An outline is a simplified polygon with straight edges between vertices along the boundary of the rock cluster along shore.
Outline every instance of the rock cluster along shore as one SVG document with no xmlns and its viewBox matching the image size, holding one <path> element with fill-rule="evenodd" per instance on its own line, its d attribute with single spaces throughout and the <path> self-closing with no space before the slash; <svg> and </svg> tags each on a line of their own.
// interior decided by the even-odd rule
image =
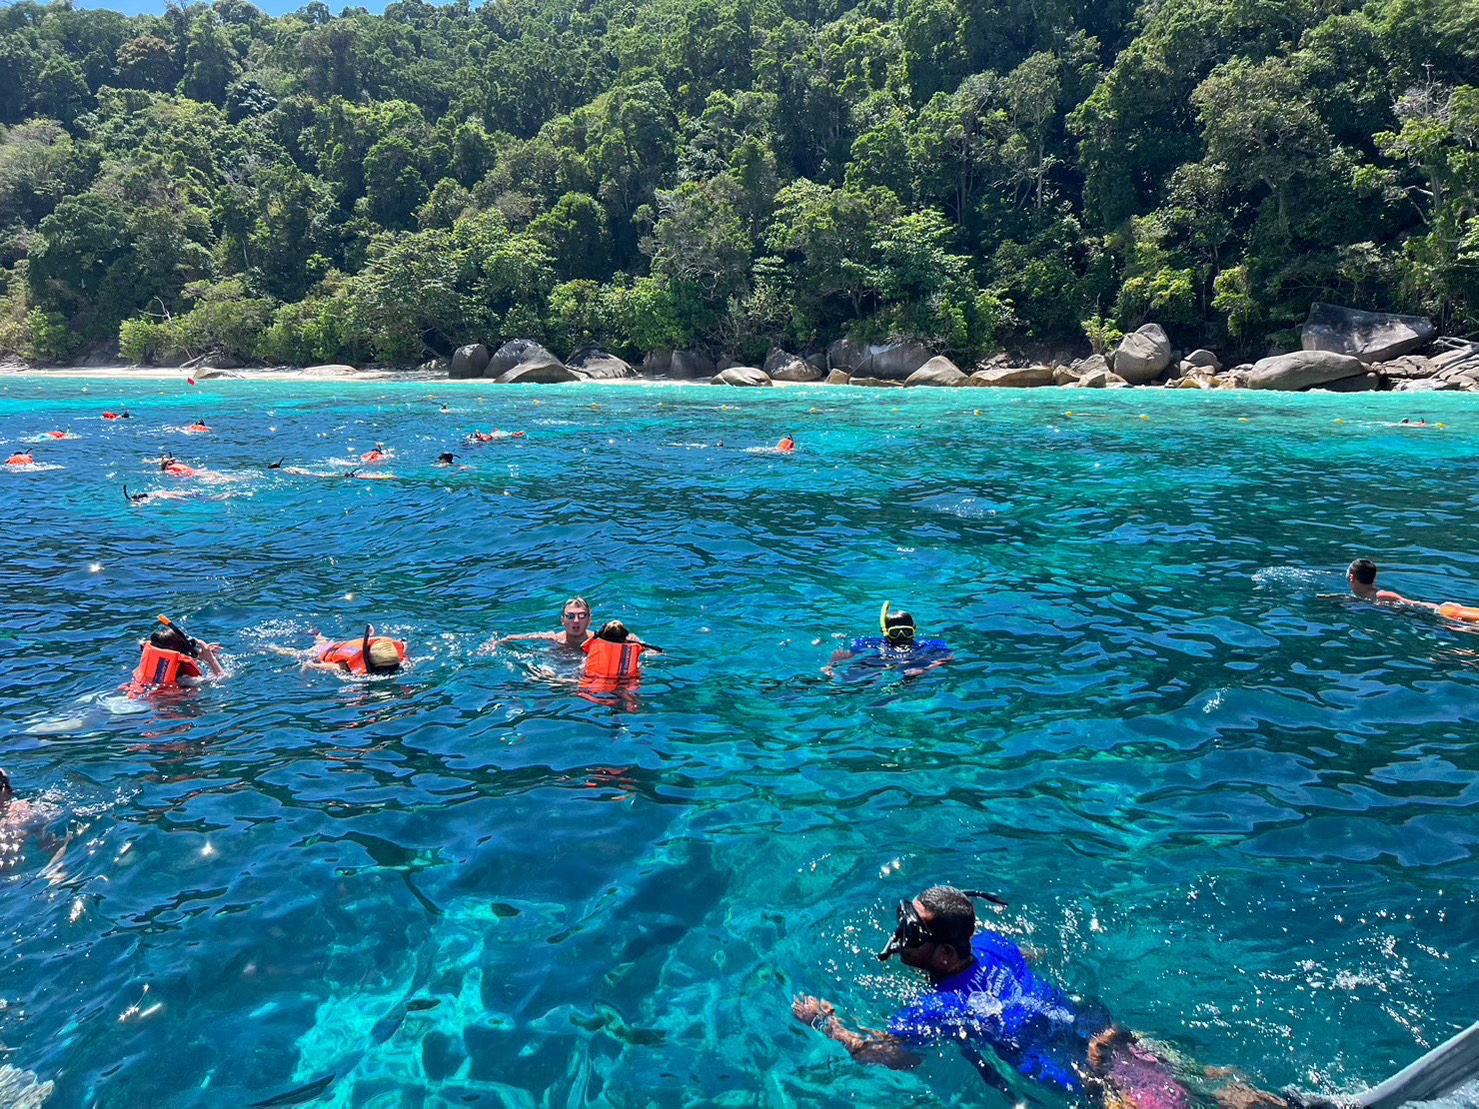
<svg viewBox="0 0 1479 1109">
<path fill-rule="evenodd" d="M 1125 336 L 1113 351 L 1064 363 L 1019 365 L 1000 354 L 967 371 L 915 339 L 868 345 L 844 338 L 820 352 L 804 356 L 773 348 L 761 367 L 714 361 L 697 351 L 654 351 L 639 367 L 590 346 L 563 361 L 532 339 L 513 339 L 491 353 L 480 343 L 459 348 L 450 359 L 424 365 L 422 369 L 445 369 L 452 379 L 480 378 L 502 383 L 545 383 L 632 378 L 702 381 L 731 386 L 769 386 L 777 382 L 815 382 L 880 387 L 1040 387 L 1113 388 L 1153 385 L 1166 388 L 1367 391 L 1479 390 L 1479 342 L 1438 338 L 1432 322 L 1419 317 L 1369 312 L 1316 303 L 1312 308 L 1301 335 L 1304 349 L 1228 367 L 1209 349 L 1177 353 L 1164 330 L 1152 322 Z"/>
</svg>

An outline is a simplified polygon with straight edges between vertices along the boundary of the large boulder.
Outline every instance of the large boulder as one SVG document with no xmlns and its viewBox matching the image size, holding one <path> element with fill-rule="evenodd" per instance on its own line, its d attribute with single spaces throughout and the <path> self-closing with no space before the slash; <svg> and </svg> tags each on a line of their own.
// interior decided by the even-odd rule
<svg viewBox="0 0 1479 1109">
<path fill-rule="evenodd" d="M 507 341 L 490 357 L 483 371 L 483 378 L 499 379 L 510 370 L 525 363 L 540 364 L 551 362 L 562 365 L 556 357 L 538 342 L 530 339 L 522 338 Z"/>
<path fill-rule="evenodd" d="M 840 339 L 830 345 L 827 352 L 827 362 L 829 370 L 841 370 L 850 374 L 860 371 L 869 355 L 869 349 L 866 345 L 851 339 Z"/>
<path fill-rule="evenodd" d="M 712 378 L 711 383 L 717 385 L 752 387 L 767 387 L 772 385 L 772 379 L 761 369 L 755 367 L 733 366 L 722 370 Z"/>
<path fill-rule="evenodd" d="M 469 379 L 482 377 L 490 361 L 490 355 L 484 344 L 470 344 L 459 347 L 454 351 L 448 367 L 448 377 L 455 379 Z"/>
<path fill-rule="evenodd" d="M 1158 324 L 1150 323 L 1125 336 L 1114 353 L 1112 364 L 1113 372 L 1131 384 L 1146 384 L 1158 378 L 1171 363 L 1172 350 L 1169 338 Z"/>
<path fill-rule="evenodd" d="M 1195 367 L 1208 369 L 1215 373 L 1222 369 L 1222 364 L 1215 353 L 1205 348 L 1198 348 L 1185 356 L 1183 361 Z"/>
<path fill-rule="evenodd" d="M 1068 387 L 1091 388 L 1123 388 L 1129 385 L 1128 381 L 1114 372 L 1107 370 L 1094 370 L 1079 377 L 1077 381 L 1069 383 Z"/>
<path fill-rule="evenodd" d="M 1367 363 L 1386 361 L 1415 351 L 1425 346 L 1437 336 L 1437 330 L 1431 321 L 1423 317 L 1364 311 L 1316 302 L 1311 305 L 1310 312 L 1301 332 L 1302 348 L 1307 351 L 1321 351 L 1354 356 Z"/>
<path fill-rule="evenodd" d="M 583 380 L 580 376 L 551 355 L 546 358 L 534 357 L 501 374 L 496 380 L 499 384 L 552 384 Z"/>
<path fill-rule="evenodd" d="M 566 366 L 582 378 L 588 380 L 617 380 L 636 376 L 636 370 L 622 359 L 591 345 L 583 348 L 568 360 Z"/>
<path fill-rule="evenodd" d="M 1076 385 L 1080 379 L 1080 374 L 1070 367 L 1053 367 L 1053 385 L 1064 387 Z M 1103 372 L 1109 372 L 1106 367 Z"/>
<path fill-rule="evenodd" d="M 1306 350 L 1260 359 L 1247 372 L 1244 388 L 1295 391 L 1325 384 L 1365 372 L 1366 367 L 1359 359 L 1351 355 L 1317 350 Z"/>
<path fill-rule="evenodd" d="M 1381 374 L 1374 372 L 1369 372 L 1333 381 L 1318 387 L 1322 391 L 1343 393 L 1369 391 L 1375 391 L 1380 388 Z"/>
<path fill-rule="evenodd" d="M 765 360 L 763 368 L 765 372 L 772 380 L 792 382 L 810 382 L 820 380 L 827 375 L 809 361 L 778 348 L 772 348 Z"/>
<path fill-rule="evenodd" d="M 1458 379 L 1446 380 L 1438 378 L 1420 378 L 1397 381 L 1392 390 L 1396 392 L 1411 392 L 1452 391 L 1464 388 L 1464 383 Z"/>
<path fill-rule="evenodd" d="M 699 351 L 678 351 L 673 353 L 668 373 L 671 378 L 682 380 L 697 380 L 714 377 L 717 369 L 713 361 Z"/>
<path fill-rule="evenodd" d="M 962 371 L 949 359 L 943 356 L 935 356 L 909 375 L 905 382 L 906 386 L 958 387 L 970 384 L 970 377 Z"/>
<path fill-rule="evenodd" d="M 1027 388 L 1049 386 L 1055 384 L 1055 371 L 1053 367 L 1038 364 L 1026 367 L 1003 366 L 977 371 L 971 375 L 971 384 L 986 387 Z"/>
<path fill-rule="evenodd" d="M 833 369 L 829 371 L 824 384 L 833 385 L 845 385 L 850 383 L 850 374 L 843 370 L 839 369 Z"/>
<path fill-rule="evenodd" d="M 889 380 L 863 375 L 851 375 L 847 383 L 854 386 L 873 387 L 903 387 L 904 383 L 900 381 Z"/>
<path fill-rule="evenodd" d="M 656 349 L 648 352 L 640 368 L 641 373 L 646 376 L 656 376 L 668 374 L 672 366 L 673 352 L 665 349 Z"/>
<path fill-rule="evenodd" d="M 866 375 L 887 380 L 905 381 L 916 371 L 931 361 L 933 357 L 932 352 L 922 343 L 911 340 L 870 347 L 870 355 L 862 369 Z"/>
</svg>

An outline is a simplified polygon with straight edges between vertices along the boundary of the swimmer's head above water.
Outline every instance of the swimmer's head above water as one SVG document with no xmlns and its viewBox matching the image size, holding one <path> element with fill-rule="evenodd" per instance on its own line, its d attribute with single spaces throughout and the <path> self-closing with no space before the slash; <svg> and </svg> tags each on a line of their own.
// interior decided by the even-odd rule
<svg viewBox="0 0 1479 1109">
<path fill-rule="evenodd" d="M 14 790 L 10 778 L 3 769 L 0 769 L 0 803 L 6 802 L 14 797 Z"/>
<path fill-rule="evenodd" d="M 1378 569 L 1375 563 L 1368 559 L 1363 558 L 1352 561 L 1347 572 L 1347 578 L 1353 592 L 1360 594 L 1367 592 L 1374 591 Z"/>
<path fill-rule="evenodd" d="M 916 626 L 911 614 L 903 610 L 895 612 L 890 611 L 890 602 L 885 602 L 880 613 L 880 627 L 890 647 L 901 648 L 912 646 L 916 633 Z"/>
</svg>

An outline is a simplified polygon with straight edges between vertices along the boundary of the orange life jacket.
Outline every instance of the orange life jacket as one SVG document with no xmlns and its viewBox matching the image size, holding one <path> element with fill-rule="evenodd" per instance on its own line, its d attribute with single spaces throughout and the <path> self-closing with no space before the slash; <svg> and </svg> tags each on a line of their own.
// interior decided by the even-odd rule
<svg viewBox="0 0 1479 1109">
<path fill-rule="evenodd" d="M 795 446 L 795 441 L 789 437 L 783 437 L 777 444 L 775 449 L 779 452 L 790 452 L 794 450 Z"/>
<path fill-rule="evenodd" d="M 67 433 L 63 431 L 51 431 L 46 433 L 48 437 L 58 440 L 64 439 L 67 437 Z"/>
<path fill-rule="evenodd" d="M 385 457 L 384 452 L 377 449 L 362 454 L 361 458 L 362 462 L 369 463 L 380 461 Z"/>
<path fill-rule="evenodd" d="M 1450 620 L 1466 622 L 1479 622 L 1479 607 L 1473 606 L 1467 606 L 1453 602 L 1446 602 L 1438 606 L 1437 610 L 1440 615 Z"/>
<path fill-rule="evenodd" d="M 341 642 L 329 645 L 322 650 L 319 657 L 320 662 L 336 664 L 355 674 L 367 674 L 368 670 L 364 656 L 364 640 Z M 404 664 L 406 656 L 406 647 L 405 642 L 390 640 L 397 652 L 399 663 Z"/>
<path fill-rule="evenodd" d="M 117 413 L 106 411 L 102 415 L 102 420 L 114 420 L 119 418 Z"/>
<path fill-rule="evenodd" d="M 184 429 L 188 432 L 197 433 L 209 432 L 208 426 L 200 423 L 196 423 L 191 425 Z"/>
<path fill-rule="evenodd" d="M 150 688 L 177 686 L 181 677 L 199 677 L 202 673 L 198 664 L 188 654 L 160 648 L 147 642 L 143 645 L 140 662 L 133 674 L 131 684 L 127 687 L 133 696 Z"/>
<path fill-rule="evenodd" d="M 163 469 L 163 472 L 172 476 L 186 478 L 195 477 L 197 472 L 193 469 L 185 465 L 177 463 L 171 463 Z"/>
<path fill-rule="evenodd" d="M 33 464 L 33 456 L 29 453 L 17 452 L 8 458 L 6 464 L 9 465 L 29 465 Z"/>
<path fill-rule="evenodd" d="M 647 645 L 631 641 L 618 643 L 593 637 L 581 646 L 587 656 L 584 666 L 584 675 L 588 678 L 603 680 L 619 680 L 637 677 L 640 673 L 639 657 L 642 651 L 649 649 Z"/>
</svg>

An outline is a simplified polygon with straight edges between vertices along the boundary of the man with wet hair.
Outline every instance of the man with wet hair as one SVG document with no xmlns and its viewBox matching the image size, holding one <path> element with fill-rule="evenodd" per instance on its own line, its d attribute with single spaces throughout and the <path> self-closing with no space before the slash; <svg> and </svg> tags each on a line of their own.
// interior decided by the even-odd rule
<svg viewBox="0 0 1479 1109">
<path fill-rule="evenodd" d="M 1347 578 L 1352 594 L 1359 598 L 1379 603 L 1402 604 L 1428 608 L 1437 610 L 1439 606 L 1427 602 L 1412 600 L 1392 591 L 1378 589 L 1375 584 L 1378 571 L 1376 564 L 1369 559 L 1361 558 L 1351 562 L 1347 572 Z"/>
<path fill-rule="evenodd" d="M 498 637 L 491 645 L 513 641 L 539 640 L 551 642 L 558 646 L 573 648 L 582 648 L 590 638 L 591 608 L 582 596 L 574 596 L 564 602 L 561 614 L 562 629 L 558 631 L 527 633 Z"/>
</svg>

